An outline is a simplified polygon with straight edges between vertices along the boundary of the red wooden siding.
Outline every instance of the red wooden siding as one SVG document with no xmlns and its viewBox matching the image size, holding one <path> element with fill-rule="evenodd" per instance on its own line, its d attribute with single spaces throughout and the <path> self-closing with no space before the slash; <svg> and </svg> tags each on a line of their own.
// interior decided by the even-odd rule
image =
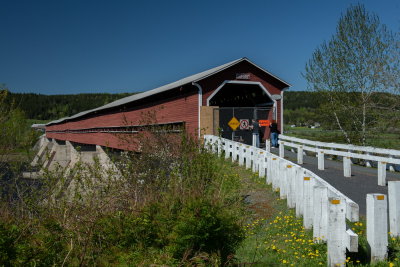
<svg viewBox="0 0 400 267">
<path fill-rule="evenodd" d="M 52 125 L 47 127 L 47 131 L 59 131 L 75 129 L 81 129 L 99 127 L 134 125 L 139 125 L 155 123 L 164 123 L 184 121 L 186 125 L 186 130 L 191 134 L 195 134 L 198 127 L 198 96 L 197 91 L 191 91 L 180 96 L 172 97 L 164 100 L 143 105 L 137 107 L 133 110 L 128 111 L 116 112 L 110 114 L 106 114 L 80 120 L 67 122 L 62 124 Z M 75 142 L 101 145 L 116 148 L 122 148 L 120 139 L 113 134 L 107 133 L 84 133 L 80 134 L 56 133 L 48 132 L 46 137 L 64 140 L 70 140 Z M 146 114 L 153 113 L 156 115 L 156 122 L 151 119 L 147 122 Z"/>
</svg>

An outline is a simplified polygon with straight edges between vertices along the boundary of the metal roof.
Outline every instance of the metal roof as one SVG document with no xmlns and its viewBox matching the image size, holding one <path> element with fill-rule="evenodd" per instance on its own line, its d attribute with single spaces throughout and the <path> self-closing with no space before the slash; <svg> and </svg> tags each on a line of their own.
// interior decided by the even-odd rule
<svg viewBox="0 0 400 267">
<path fill-rule="evenodd" d="M 187 77 L 179 80 L 157 88 L 147 91 L 129 96 L 104 105 L 97 108 L 81 112 L 69 117 L 67 117 L 52 121 L 46 124 L 47 126 L 64 122 L 81 117 L 88 114 L 107 109 L 124 105 L 124 104 L 129 103 L 163 92 L 185 85 L 191 83 L 199 81 L 210 76 L 230 67 L 239 63 L 239 62 L 246 61 L 275 78 L 289 87 L 290 84 L 275 76 L 270 73 L 262 68 L 258 66 L 245 57 L 238 59 L 219 66 L 196 74 Z"/>
</svg>

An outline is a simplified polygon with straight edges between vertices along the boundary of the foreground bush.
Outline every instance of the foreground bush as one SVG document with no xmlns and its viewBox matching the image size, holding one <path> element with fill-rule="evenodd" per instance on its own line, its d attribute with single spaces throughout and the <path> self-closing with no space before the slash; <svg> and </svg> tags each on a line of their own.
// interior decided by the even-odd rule
<svg viewBox="0 0 400 267">
<path fill-rule="evenodd" d="M 47 173 L 35 190 L 23 190 L 23 182 L 15 178 L 16 191 L 1 195 L 9 196 L 18 191 L 18 199 L 2 198 L 3 207 L 0 212 L 0 265 L 8 266 L 95 265 L 125 265 L 146 266 L 152 264 L 182 265 L 189 264 L 204 264 L 221 265 L 232 257 L 236 249 L 244 237 L 242 222 L 243 209 L 239 189 L 240 182 L 238 176 L 230 174 L 223 160 L 202 149 L 191 138 L 163 135 L 152 136 L 147 134 L 145 140 L 152 145 L 141 144 L 144 149 L 139 153 L 118 154 L 117 173 L 105 172 L 100 163 L 92 165 L 78 164 L 74 170 L 67 173 L 63 170 Z"/>
</svg>

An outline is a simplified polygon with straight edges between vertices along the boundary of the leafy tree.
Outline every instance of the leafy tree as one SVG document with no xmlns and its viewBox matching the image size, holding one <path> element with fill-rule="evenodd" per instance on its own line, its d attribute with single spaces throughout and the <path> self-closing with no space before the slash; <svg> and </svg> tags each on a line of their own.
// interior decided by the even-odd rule
<svg viewBox="0 0 400 267">
<path fill-rule="evenodd" d="M 340 19 L 337 26 L 336 32 L 329 41 L 325 42 L 316 49 L 305 67 L 305 77 L 311 90 L 322 93 L 323 98 L 322 111 L 327 115 L 326 121 L 333 120 L 341 131 L 348 143 L 366 144 L 367 137 L 387 127 L 387 116 L 399 115 L 399 104 L 397 96 L 393 98 L 393 93 L 399 92 L 400 80 L 399 61 L 398 53 L 400 47 L 395 35 L 380 21 L 377 15 L 367 12 L 362 4 L 350 7 Z"/>
</svg>

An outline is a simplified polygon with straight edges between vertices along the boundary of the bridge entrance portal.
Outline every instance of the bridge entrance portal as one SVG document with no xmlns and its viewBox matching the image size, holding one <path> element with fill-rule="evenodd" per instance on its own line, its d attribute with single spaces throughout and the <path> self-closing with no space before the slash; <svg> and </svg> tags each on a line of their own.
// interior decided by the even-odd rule
<svg viewBox="0 0 400 267">
<path fill-rule="evenodd" d="M 267 90 L 258 82 L 234 81 L 227 81 L 220 86 L 207 100 L 208 106 L 212 107 L 212 122 L 213 134 L 218 136 L 247 144 L 253 144 L 253 138 L 259 139 L 257 141 L 258 145 L 269 136 L 269 129 L 264 122 L 268 120 L 276 119 L 276 101 L 272 100 L 271 96 Z M 238 121 L 239 125 L 235 130 L 230 125 L 231 119 Z"/>
</svg>

